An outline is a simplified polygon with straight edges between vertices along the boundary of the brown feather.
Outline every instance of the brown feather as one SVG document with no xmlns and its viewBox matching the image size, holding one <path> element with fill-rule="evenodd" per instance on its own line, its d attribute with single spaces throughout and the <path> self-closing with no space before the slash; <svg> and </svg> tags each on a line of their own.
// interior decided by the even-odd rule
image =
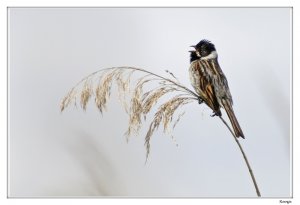
<svg viewBox="0 0 300 205">
<path fill-rule="evenodd" d="M 221 116 L 220 106 L 224 107 L 229 118 L 235 133 L 236 137 L 240 137 L 244 138 L 244 135 L 239 124 L 232 108 L 232 99 L 226 77 L 223 73 L 218 63 L 217 59 L 200 59 L 192 62 L 190 68 L 190 78 L 193 86 L 197 93 L 203 100 L 213 111 L 216 115 Z"/>
<path fill-rule="evenodd" d="M 228 101 L 226 100 L 222 100 L 222 102 L 224 109 L 225 109 L 228 116 L 232 125 L 234 132 L 236 136 L 237 137 L 241 137 L 245 139 L 244 135 L 241 128 L 235 115 L 232 107 Z"/>
<path fill-rule="evenodd" d="M 203 69 L 202 69 L 205 64 L 201 64 L 205 62 L 198 61 L 193 64 L 193 68 L 192 69 L 194 73 L 194 77 L 198 78 L 199 82 L 198 84 L 193 85 L 196 91 L 201 97 L 204 101 L 217 115 L 221 115 L 220 106 L 216 97 L 216 96 L 213 84 L 210 83 L 206 76 L 207 74 L 203 73 L 206 71 Z"/>
</svg>

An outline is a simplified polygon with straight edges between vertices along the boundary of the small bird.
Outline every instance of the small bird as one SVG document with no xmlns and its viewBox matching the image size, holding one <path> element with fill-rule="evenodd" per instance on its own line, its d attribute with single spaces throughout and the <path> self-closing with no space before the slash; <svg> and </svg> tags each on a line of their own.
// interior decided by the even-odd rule
<svg viewBox="0 0 300 205">
<path fill-rule="evenodd" d="M 220 109 L 222 106 L 225 110 L 229 118 L 233 128 L 236 137 L 240 137 L 245 138 L 241 128 L 235 115 L 232 107 L 233 103 L 227 80 L 219 65 L 218 60 L 218 55 L 215 46 L 209 41 L 204 39 L 200 41 L 196 46 L 190 46 L 196 49 L 190 52 L 190 66 L 189 71 L 191 83 L 196 92 L 207 105 L 212 109 L 214 113 L 212 116 L 221 116 L 222 114 Z M 199 104 L 201 101 L 199 99 Z"/>
</svg>

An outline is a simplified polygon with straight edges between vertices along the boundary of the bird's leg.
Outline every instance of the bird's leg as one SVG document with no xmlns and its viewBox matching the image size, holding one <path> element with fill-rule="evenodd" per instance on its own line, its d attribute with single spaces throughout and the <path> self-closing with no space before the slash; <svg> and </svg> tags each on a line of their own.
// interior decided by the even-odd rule
<svg viewBox="0 0 300 205">
<path fill-rule="evenodd" d="M 203 99 L 200 97 L 198 97 L 198 103 L 201 104 L 203 103 Z"/>
<path fill-rule="evenodd" d="M 217 116 L 221 116 L 221 113 L 216 111 L 214 111 L 212 115 L 209 115 L 212 117 Z"/>
<path fill-rule="evenodd" d="M 213 112 L 212 116 L 211 114 L 210 116 L 212 117 L 217 116 L 217 113 Z"/>
</svg>

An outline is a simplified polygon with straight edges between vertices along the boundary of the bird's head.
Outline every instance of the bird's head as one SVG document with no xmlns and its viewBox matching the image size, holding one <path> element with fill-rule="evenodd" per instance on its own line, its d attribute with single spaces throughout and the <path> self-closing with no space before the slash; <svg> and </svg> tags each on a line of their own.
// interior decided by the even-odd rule
<svg viewBox="0 0 300 205">
<path fill-rule="evenodd" d="M 217 57 L 217 53 L 214 44 L 209 41 L 205 39 L 204 39 L 199 42 L 199 43 L 194 46 L 190 46 L 196 49 L 195 50 L 195 51 L 198 57 L 202 59 L 208 59 L 215 58 Z"/>
</svg>

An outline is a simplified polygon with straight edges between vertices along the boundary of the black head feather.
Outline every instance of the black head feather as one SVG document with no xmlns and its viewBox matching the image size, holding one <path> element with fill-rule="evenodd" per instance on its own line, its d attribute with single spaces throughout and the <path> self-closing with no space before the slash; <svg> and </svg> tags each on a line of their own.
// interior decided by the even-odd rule
<svg viewBox="0 0 300 205">
<path fill-rule="evenodd" d="M 214 44 L 213 44 L 208 40 L 204 39 L 200 41 L 195 47 L 195 48 L 199 53 L 201 57 L 204 57 L 210 54 L 212 53 L 210 52 L 216 51 Z"/>
<path fill-rule="evenodd" d="M 196 51 L 189 51 L 190 53 L 190 63 L 196 60 L 200 59 L 201 58 L 197 56 Z"/>
</svg>

